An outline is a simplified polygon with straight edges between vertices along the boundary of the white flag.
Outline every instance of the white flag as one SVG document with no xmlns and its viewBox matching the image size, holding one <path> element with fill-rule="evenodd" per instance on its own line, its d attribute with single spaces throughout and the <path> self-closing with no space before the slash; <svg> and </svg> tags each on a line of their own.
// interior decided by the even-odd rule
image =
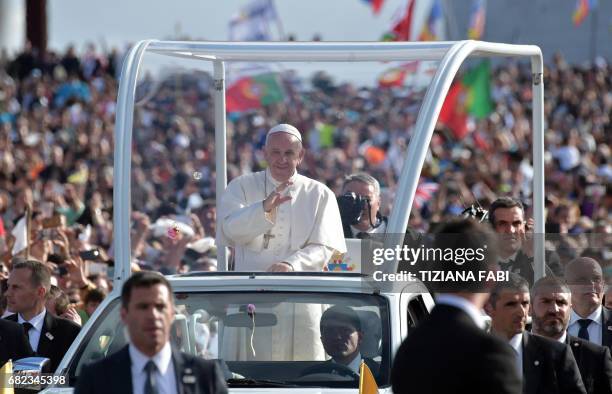
<svg viewBox="0 0 612 394">
<path fill-rule="evenodd" d="M 272 39 L 270 28 L 271 23 L 278 22 L 277 14 L 272 0 L 253 0 L 248 5 L 241 9 L 239 13 L 232 18 L 229 23 L 229 39 L 232 41 L 267 41 Z"/>
<path fill-rule="evenodd" d="M 15 237 L 15 241 L 12 250 L 12 255 L 15 255 L 27 247 L 27 214 L 21 218 L 13 229 L 11 234 Z"/>
</svg>

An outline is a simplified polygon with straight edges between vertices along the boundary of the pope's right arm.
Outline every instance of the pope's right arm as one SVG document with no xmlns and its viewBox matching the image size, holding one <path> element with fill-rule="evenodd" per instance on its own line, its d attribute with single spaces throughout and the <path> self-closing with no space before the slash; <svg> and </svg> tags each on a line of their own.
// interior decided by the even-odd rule
<svg viewBox="0 0 612 394">
<path fill-rule="evenodd" d="M 218 216 L 220 220 L 220 229 L 225 240 L 230 246 L 241 245 L 245 245 L 251 242 L 258 236 L 260 236 L 271 229 L 274 223 L 273 218 L 265 214 L 262 200 L 252 201 L 248 201 L 247 193 L 244 188 L 240 183 L 240 178 L 230 182 L 221 200 Z"/>
</svg>

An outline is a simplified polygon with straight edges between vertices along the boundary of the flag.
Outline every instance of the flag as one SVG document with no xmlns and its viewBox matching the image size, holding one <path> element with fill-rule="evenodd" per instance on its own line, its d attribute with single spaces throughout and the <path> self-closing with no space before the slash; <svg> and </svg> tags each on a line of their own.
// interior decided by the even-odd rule
<svg viewBox="0 0 612 394">
<path fill-rule="evenodd" d="M 418 210 L 421 210 L 424 205 L 432 199 L 434 195 L 439 189 L 439 184 L 435 182 L 420 182 L 417 188 L 414 199 L 413 203 L 413 207 Z"/>
<path fill-rule="evenodd" d="M 401 13 L 395 13 L 399 15 L 399 17 L 394 18 L 393 26 L 392 26 L 390 31 L 385 33 L 381 38 L 381 41 L 411 41 L 411 33 L 414 9 L 415 4 L 417 0 L 407 0 L 405 12 Z"/>
<path fill-rule="evenodd" d="M 360 374 L 359 383 L 359 394 L 378 394 L 378 387 L 375 379 L 370 369 L 362 359 L 359 370 L 359 376 Z"/>
<path fill-rule="evenodd" d="M 241 112 L 253 109 L 257 109 L 263 106 L 283 101 L 285 96 L 283 89 L 276 73 L 268 73 L 258 75 L 245 77 L 238 79 L 235 83 L 228 87 L 226 94 L 226 106 L 227 112 Z"/>
<path fill-rule="evenodd" d="M 380 11 L 384 2 L 384 0 L 362 0 L 366 3 L 370 5 L 374 14 L 378 14 Z"/>
<path fill-rule="evenodd" d="M 229 23 L 229 39 L 232 41 L 264 41 L 272 39 L 270 25 L 275 22 L 278 23 L 278 17 L 272 0 L 252 0 L 249 4 L 240 10 L 240 12 L 231 19 Z"/>
<path fill-rule="evenodd" d="M 468 115 L 478 119 L 482 119 L 488 116 L 493 110 L 493 103 L 491 98 L 490 85 L 491 72 L 489 60 L 484 60 L 476 67 L 465 74 L 461 81 L 454 82 L 451 87 L 443 104 L 439 117 L 439 121 L 451 129 L 455 138 L 460 139 L 464 138 L 468 132 Z"/>
<path fill-rule="evenodd" d="M 13 370 L 12 361 L 8 360 L 0 369 L 0 394 L 14 394 L 13 386 L 9 382 L 9 376 L 13 375 Z"/>
<path fill-rule="evenodd" d="M 590 11 L 594 9 L 597 5 L 597 0 L 576 0 L 576 7 L 573 14 L 572 18 L 575 26 L 579 26 L 584 20 L 588 15 Z"/>
<path fill-rule="evenodd" d="M 404 63 L 394 67 L 386 70 L 381 73 L 378 79 L 378 83 L 379 87 L 384 88 L 398 87 L 402 86 L 406 77 L 409 73 L 413 73 L 417 70 L 419 63 L 418 61 L 412 61 L 410 62 Z"/>
<path fill-rule="evenodd" d="M 444 22 L 443 9 L 440 0 L 434 0 L 431 6 L 427 20 L 427 21 L 423 26 L 418 39 L 421 41 L 435 41 L 444 39 L 446 35 L 444 27 Z"/>
<path fill-rule="evenodd" d="M 485 0 L 474 0 L 472 4 L 470 22 L 468 29 L 468 39 L 480 40 L 484 32 L 485 23 L 486 15 Z"/>
<path fill-rule="evenodd" d="M 15 239 L 12 250 L 12 254 L 13 256 L 20 252 L 27 247 L 28 240 L 27 227 L 27 218 L 28 214 L 26 210 L 26 213 L 17 223 L 11 232 Z"/>
</svg>

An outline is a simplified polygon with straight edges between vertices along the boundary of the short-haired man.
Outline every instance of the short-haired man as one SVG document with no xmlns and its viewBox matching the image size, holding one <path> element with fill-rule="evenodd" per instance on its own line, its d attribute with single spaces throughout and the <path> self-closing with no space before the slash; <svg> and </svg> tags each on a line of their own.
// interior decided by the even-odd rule
<svg viewBox="0 0 612 394">
<path fill-rule="evenodd" d="M 569 345 L 580 370 L 581 376 L 588 394 L 602 393 L 612 394 L 612 360 L 609 349 L 567 334 L 567 327 L 570 319 L 571 305 L 571 292 L 569 287 L 562 281 L 553 277 L 545 277 L 538 280 L 531 289 L 532 303 L 532 332 L 560 342 Z"/>
<path fill-rule="evenodd" d="M 403 342 L 396 354 L 391 374 L 393 391 L 397 393 L 427 393 L 431 394 L 454 393 L 476 394 L 481 393 L 521 393 L 521 385 L 511 348 L 502 340 L 486 333 L 480 310 L 487 300 L 490 282 L 478 281 L 454 282 L 438 289 L 437 303 L 429 317 L 418 326 Z M 470 219 L 451 221 L 441 226 L 432 247 L 444 250 L 473 249 L 484 248 L 483 259 L 471 261 L 461 265 L 443 261 L 435 262 L 438 270 L 471 272 L 476 275 L 478 271 L 491 271 L 497 258 L 495 236 L 489 228 Z"/>
<path fill-rule="evenodd" d="M 501 270 L 513 272 L 518 274 L 527 280 L 530 286 L 533 285 L 535 279 L 533 251 L 529 250 L 527 254 L 525 250 L 530 248 L 524 248 L 526 239 L 526 233 L 533 230 L 527 226 L 527 222 L 524 215 L 524 209 L 522 204 L 519 200 L 509 197 L 501 197 L 494 201 L 490 207 L 489 212 L 489 220 L 496 233 L 500 234 L 499 251 L 499 258 L 498 265 Z M 556 252 L 550 251 L 545 251 L 545 257 L 547 274 L 562 275 L 559 256 Z"/>
<path fill-rule="evenodd" d="M 75 394 L 84 393 L 181 393 L 185 392 L 206 394 L 227 393 L 225 382 L 217 364 L 179 351 L 171 347 L 169 340 L 171 326 L 174 319 L 174 305 L 172 288 L 167 280 L 160 274 L 148 271 L 134 273 L 123 285 L 121 296 L 121 319 L 127 328 L 130 343 L 117 352 L 103 359 L 83 367 L 75 389 Z"/>
<path fill-rule="evenodd" d="M 387 219 L 380 214 L 381 198 L 380 186 L 378 181 L 369 174 L 361 172 L 352 174 L 345 178 L 342 190 L 342 194 L 339 198 L 339 206 L 342 219 L 343 229 L 345 238 L 365 238 L 362 234 L 385 233 L 386 227 Z M 362 201 L 362 208 L 358 217 L 354 206 L 353 201 Z"/>
<path fill-rule="evenodd" d="M 338 365 L 353 372 L 357 377 L 359 374 L 359 368 L 362 360 L 366 363 L 374 375 L 377 376 L 379 369 L 379 365 L 371 358 L 363 357 L 360 350 L 363 339 L 363 334 L 361 321 L 359 316 L 351 307 L 335 305 L 328 309 L 323 313 L 320 323 L 321 340 L 326 353 L 331 357 L 330 361 L 325 363 L 323 367 L 328 369 L 329 372 L 334 372 L 334 366 Z"/>
<path fill-rule="evenodd" d="M 612 312 L 602 306 L 604 290 L 604 279 L 601 267 L 596 260 L 588 257 L 578 257 L 567 264 L 565 271 L 565 280 L 571 289 L 572 299 L 572 310 L 568 330 L 569 334 L 589 341 L 598 345 L 612 347 Z"/>
<path fill-rule="evenodd" d="M 297 173 L 296 169 L 303 159 L 305 153 L 300 132 L 293 125 L 279 124 L 268 131 L 264 151 L 268 169 L 256 173 L 243 175 L 231 181 L 224 192 L 218 210 L 217 240 L 224 244 L 235 248 L 235 271 L 322 271 L 324 266 L 331 258 L 334 252 L 345 253 L 346 249 L 338 206 L 333 192 L 321 183 Z"/>
<path fill-rule="evenodd" d="M 491 330 L 501 338 L 508 342 L 514 350 L 516 363 L 518 371 L 522 371 L 524 388 L 523 392 L 528 394 L 581 393 L 586 393 L 578 367 L 569 346 L 547 338 L 531 334 L 525 331 L 530 302 L 529 286 L 526 280 L 516 274 L 509 274 L 509 281 L 497 282 L 488 302 L 485 306 L 485 310 L 491 318 Z"/>
<path fill-rule="evenodd" d="M 16 314 L 7 317 L 7 319 L 20 323 L 28 336 L 31 347 L 37 356 L 45 357 L 50 359 L 50 370 L 54 372 L 64 355 L 80 331 L 80 326 L 69 320 L 55 316 L 46 310 L 47 295 L 50 290 L 50 271 L 45 265 L 38 261 L 33 260 L 17 261 L 13 266 L 8 280 L 7 299 L 8 309 Z"/>
</svg>

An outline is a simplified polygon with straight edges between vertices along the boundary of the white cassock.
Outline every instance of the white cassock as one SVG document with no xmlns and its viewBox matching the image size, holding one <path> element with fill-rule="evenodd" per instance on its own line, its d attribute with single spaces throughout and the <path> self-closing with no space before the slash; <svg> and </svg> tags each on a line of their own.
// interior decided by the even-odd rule
<svg viewBox="0 0 612 394">
<path fill-rule="evenodd" d="M 231 181 L 221 199 L 217 217 L 221 220 L 217 233 L 217 243 L 235 248 L 235 271 L 266 271 L 272 263 L 286 262 L 292 265 L 295 271 L 322 271 L 324 264 L 328 262 L 334 252 L 345 253 L 346 248 L 340 215 L 336 199 L 332 191 L 321 183 L 296 173 L 289 180 L 294 183 L 284 191 L 283 195 L 290 194 L 293 199 L 280 205 L 270 214 L 264 214 L 263 201 L 280 183 L 273 179 L 270 172 L 266 171 L 243 175 Z"/>
<path fill-rule="evenodd" d="M 289 180 L 294 183 L 281 194 L 292 196 L 291 200 L 279 205 L 272 215 L 266 215 L 263 209 L 263 201 L 280 183 L 273 179 L 270 172 L 266 171 L 243 175 L 231 181 L 222 197 L 218 211 L 217 242 L 235 248 L 235 271 L 266 271 L 272 263 L 285 262 L 291 264 L 295 271 L 321 271 L 334 252 L 345 253 L 346 248 L 338 205 L 335 196 L 331 190 L 321 183 L 296 173 Z M 227 328 L 228 332 L 223 335 L 222 357 L 228 360 L 325 360 L 325 354 L 320 340 L 319 323 L 324 305 L 294 304 L 288 303 L 269 308 L 259 308 L 261 312 L 272 312 L 278 317 L 278 323 L 275 327 L 257 328 L 254 337 L 254 346 L 257 356 L 253 356 L 250 346 L 250 329 Z"/>
</svg>

